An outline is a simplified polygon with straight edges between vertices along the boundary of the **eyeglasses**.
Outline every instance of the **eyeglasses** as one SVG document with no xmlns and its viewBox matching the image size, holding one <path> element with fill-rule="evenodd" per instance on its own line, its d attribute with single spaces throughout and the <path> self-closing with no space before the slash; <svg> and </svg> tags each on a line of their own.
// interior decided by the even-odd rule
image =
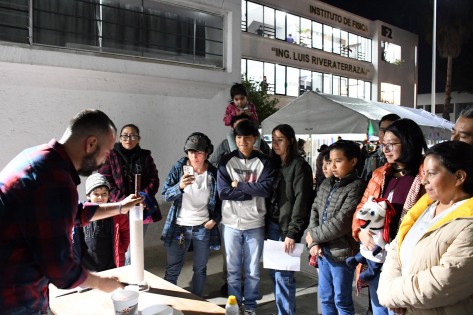
<svg viewBox="0 0 473 315">
<path fill-rule="evenodd" d="M 141 139 L 139 135 L 131 134 L 130 135 L 126 134 L 122 134 L 121 136 L 120 134 L 120 139 L 124 141 L 132 140 L 133 141 Z"/>
<path fill-rule="evenodd" d="M 385 150 L 389 152 L 393 150 L 394 145 L 398 145 L 401 143 L 384 143 L 386 144 L 381 143 L 380 146 L 381 150 Z"/>
</svg>

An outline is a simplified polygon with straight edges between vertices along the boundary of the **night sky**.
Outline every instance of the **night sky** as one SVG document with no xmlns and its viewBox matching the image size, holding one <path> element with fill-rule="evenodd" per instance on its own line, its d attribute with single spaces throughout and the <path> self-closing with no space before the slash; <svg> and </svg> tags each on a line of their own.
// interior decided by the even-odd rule
<svg viewBox="0 0 473 315">
<path fill-rule="evenodd" d="M 419 67 L 419 93 L 430 93 L 431 89 L 432 47 L 431 40 L 426 37 L 431 37 L 432 25 L 432 0 L 416 0 L 404 1 L 394 0 L 390 1 L 370 0 L 360 0 L 356 1 L 344 0 L 322 0 L 324 2 L 369 19 L 372 20 L 381 20 L 416 34 L 419 36 L 419 53 L 418 57 Z M 472 56 L 473 48 L 473 36 L 470 36 L 470 40 L 463 44 L 461 55 L 453 60 L 453 69 L 452 90 L 473 92 L 473 60 Z M 439 56 L 437 52 L 437 64 L 436 87 L 437 92 L 444 91 L 445 87 L 446 65 L 447 61 Z M 473 19 L 473 1 L 464 1 L 464 9 Z M 451 3 L 458 7 L 459 0 L 437 0 L 438 2 L 443 1 Z M 445 11 L 438 5 L 438 16 Z M 470 19 L 469 27 L 473 33 L 472 23 Z M 439 17 L 437 23 L 439 26 Z"/>
</svg>

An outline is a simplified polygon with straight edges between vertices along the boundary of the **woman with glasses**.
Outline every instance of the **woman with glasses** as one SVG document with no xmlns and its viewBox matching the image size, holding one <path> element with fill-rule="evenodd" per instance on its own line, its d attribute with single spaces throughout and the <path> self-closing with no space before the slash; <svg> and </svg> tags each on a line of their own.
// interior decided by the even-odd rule
<svg viewBox="0 0 473 315">
<path fill-rule="evenodd" d="M 373 250 L 375 246 L 372 235 L 367 231 L 361 230 L 360 223 L 355 214 L 359 211 L 370 196 L 387 198 L 392 204 L 396 211 L 396 215 L 391 219 L 390 226 L 390 239 L 394 239 L 397 233 L 399 224 L 403 216 L 415 203 L 422 195 L 425 191 L 421 184 L 421 165 L 423 158 L 423 152 L 428 148 L 421 129 L 415 122 L 409 119 L 400 119 L 389 125 L 386 129 L 381 147 L 385 156 L 387 163 L 375 170 L 353 217 L 352 228 L 352 234 L 355 240 L 360 242 L 371 250 Z M 376 291 L 378 286 L 379 279 L 379 275 L 368 283 L 372 307 L 373 315 L 388 314 L 388 309 L 380 305 L 378 299 Z M 357 289 L 367 284 L 357 279 Z M 357 270 L 357 278 L 362 267 L 360 265 Z"/>
<path fill-rule="evenodd" d="M 191 292 L 196 295 L 202 297 L 206 279 L 208 258 L 210 249 L 219 251 L 221 242 L 218 224 L 221 220 L 221 202 L 217 194 L 217 169 L 207 160 L 213 151 L 213 146 L 210 139 L 204 134 L 197 132 L 191 134 L 187 139 L 184 146 L 185 157 L 180 158 L 171 169 L 163 186 L 162 193 L 166 202 L 172 202 L 162 233 L 161 237 L 167 250 L 167 264 L 164 279 L 171 283 L 176 284 L 184 263 L 184 257 L 192 242 L 193 250 L 193 275 Z"/>
<path fill-rule="evenodd" d="M 135 174 L 141 174 L 141 182 L 140 184 L 141 192 L 146 193 L 145 200 L 144 222 L 143 231 L 145 234 L 149 224 L 161 220 L 162 216 L 155 196 L 158 191 L 159 185 L 159 180 L 157 168 L 149 150 L 142 149 L 139 144 L 141 139 L 139 128 L 133 124 L 128 124 L 122 127 L 119 137 L 119 142 L 115 144 L 114 148 L 104 164 L 98 172 L 104 175 L 110 184 L 110 200 L 115 201 L 119 201 L 131 194 L 135 193 Z M 130 264 L 129 250 L 126 255 L 126 265 Z"/>
</svg>

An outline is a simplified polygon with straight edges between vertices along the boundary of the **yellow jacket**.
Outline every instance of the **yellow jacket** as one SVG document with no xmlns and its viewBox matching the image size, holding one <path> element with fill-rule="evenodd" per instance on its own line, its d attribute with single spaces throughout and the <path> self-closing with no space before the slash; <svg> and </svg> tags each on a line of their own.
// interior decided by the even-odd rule
<svg viewBox="0 0 473 315">
<path fill-rule="evenodd" d="M 412 253 L 411 265 L 407 275 L 401 275 L 401 263 L 398 255 L 400 247 L 407 233 L 416 221 L 432 202 L 425 194 L 408 212 L 401 224 L 396 240 L 392 242 L 388 248 L 388 255 L 381 274 L 378 290 L 378 297 L 381 304 L 390 308 L 407 308 L 407 314 L 450 314 L 454 315 L 473 314 L 473 198 L 469 199 L 430 228 L 419 241 L 416 245 Z"/>
</svg>

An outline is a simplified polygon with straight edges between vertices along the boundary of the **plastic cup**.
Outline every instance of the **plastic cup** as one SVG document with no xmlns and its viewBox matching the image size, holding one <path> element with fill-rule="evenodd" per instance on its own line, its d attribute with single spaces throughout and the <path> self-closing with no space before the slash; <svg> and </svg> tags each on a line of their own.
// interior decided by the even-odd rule
<svg viewBox="0 0 473 315">
<path fill-rule="evenodd" d="M 138 315 L 138 305 L 139 293 L 135 291 L 127 290 L 119 290 L 112 294 L 112 298 L 115 314 L 116 315 Z"/>
</svg>

